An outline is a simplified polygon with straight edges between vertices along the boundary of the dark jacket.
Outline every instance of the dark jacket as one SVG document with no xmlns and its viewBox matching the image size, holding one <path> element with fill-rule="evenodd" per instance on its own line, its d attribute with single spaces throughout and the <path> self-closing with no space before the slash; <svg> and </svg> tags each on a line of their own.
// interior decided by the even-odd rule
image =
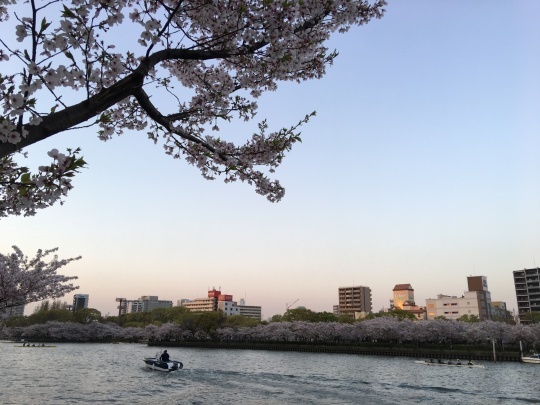
<svg viewBox="0 0 540 405">
<path fill-rule="evenodd" d="M 170 357 L 168 353 L 166 352 L 165 352 L 160 356 L 160 360 L 165 362 L 169 361 Z"/>
</svg>

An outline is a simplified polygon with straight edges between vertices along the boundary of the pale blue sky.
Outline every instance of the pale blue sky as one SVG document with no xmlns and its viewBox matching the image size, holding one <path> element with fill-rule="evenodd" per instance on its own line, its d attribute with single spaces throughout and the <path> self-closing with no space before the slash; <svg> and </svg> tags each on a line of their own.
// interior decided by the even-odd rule
<svg viewBox="0 0 540 405">
<path fill-rule="evenodd" d="M 116 313 L 115 298 L 154 295 L 170 300 L 205 296 L 208 287 L 218 287 L 238 300 L 244 296 L 250 305 L 262 305 L 264 318 L 284 312 L 286 303 L 296 302 L 316 311 L 330 311 L 337 302 L 337 287 L 354 284 L 371 286 L 374 311 L 388 306 L 394 284 L 412 283 L 418 305 L 440 293 L 460 296 L 467 288 L 467 275 L 486 275 L 493 299 L 505 301 L 511 309 L 516 307 L 512 271 L 540 263 L 539 169 L 540 91 L 539 1 L 477 1 L 473 2 L 414 1 L 390 1 L 384 18 L 334 38 L 330 44 L 341 53 L 325 78 L 299 85 L 288 83 L 261 99 L 258 119 L 268 118 L 272 129 L 291 125 L 314 109 L 318 114 L 303 130 L 303 143 L 293 149 L 276 175 L 288 190 L 282 202 L 272 205 L 247 185 L 205 181 L 193 167 L 164 155 L 161 148 L 147 141 L 145 133 L 130 133 L 103 144 L 91 129 L 65 134 L 31 148 L 32 157 L 50 149 L 81 146 L 89 167 L 75 179 L 75 188 L 65 204 L 43 211 L 32 218 L 14 217 L 0 220 L 0 250 L 7 253 L 14 243 L 30 255 L 38 248 L 60 247 L 60 257 L 83 256 L 82 260 L 67 267 L 62 273 L 79 276 L 80 293 L 90 294 L 90 306 L 112 315 Z M 249 131 L 237 123 L 226 132 L 238 140 Z"/>
</svg>

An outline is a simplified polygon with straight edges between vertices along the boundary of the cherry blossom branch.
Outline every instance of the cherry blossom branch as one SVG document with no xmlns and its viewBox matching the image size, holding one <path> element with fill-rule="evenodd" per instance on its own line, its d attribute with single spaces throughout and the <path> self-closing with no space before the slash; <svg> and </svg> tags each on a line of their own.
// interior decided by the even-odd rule
<svg viewBox="0 0 540 405">
<path fill-rule="evenodd" d="M 324 44 L 333 33 L 347 31 L 351 26 L 364 24 L 383 15 L 385 0 L 312 0 L 277 2 L 250 0 L 223 2 L 163 0 L 101 2 L 52 0 L 38 7 L 30 0 L 28 16 L 18 9 L 15 39 L 24 46 L 20 50 L 4 34 L 0 40 L 0 63 L 12 60 L 21 68 L 18 74 L 0 74 L 0 155 L 3 160 L 1 183 L 0 217 L 8 213 L 29 215 L 57 200 L 58 188 L 49 188 L 50 199 L 37 183 L 26 168 L 22 171 L 13 163 L 12 154 L 61 132 L 97 124 L 100 139 L 105 140 L 129 130 L 147 130 L 149 138 L 156 143 L 162 139 L 166 153 L 176 158 L 182 157 L 200 169 L 203 176 L 209 179 L 223 173 L 226 182 L 240 180 L 255 185 L 257 192 L 267 196 L 270 201 L 278 201 L 285 193 L 278 181 L 272 181 L 259 168 L 272 173 L 299 136 L 290 128 L 266 135 L 266 125 L 242 145 L 235 145 L 212 134 L 220 130 L 218 123 L 231 121 L 235 117 L 245 121 L 253 120 L 257 109 L 257 99 L 266 91 L 275 91 L 281 81 L 301 81 L 322 77 L 338 53 L 328 51 Z M 131 34 L 140 28 L 139 40 L 124 52 L 116 52 L 115 36 L 123 30 Z M 156 93 L 164 89 L 166 94 L 173 94 L 178 106 L 178 111 L 166 111 L 151 102 Z M 7 23 L 13 0 L 0 1 L 0 23 Z M 174 89 L 174 80 L 190 92 L 183 103 Z M 27 199 L 26 195 L 33 188 L 42 200 Z M 60 187 L 62 197 L 72 187 L 69 180 Z M 84 90 L 83 98 L 73 98 L 69 91 Z M 59 172 L 66 178 L 78 171 L 73 169 Z M 49 98 L 41 96 L 46 90 L 52 94 L 52 107 Z M 85 165 L 79 160 L 77 170 Z M 67 100 L 77 100 L 69 106 Z"/>
<path fill-rule="evenodd" d="M 28 259 L 17 246 L 13 246 L 14 253 L 6 255 L 0 253 L 0 312 L 4 309 L 50 298 L 58 298 L 78 288 L 69 282 L 78 278 L 74 276 L 65 276 L 57 274 L 57 270 L 72 262 L 81 258 L 81 257 L 60 260 L 55 254 L 48 263 L 43 259 L 57 251 L 57 248 L 44 251 L 39 250 L 34 258 Z"/>
</svg>

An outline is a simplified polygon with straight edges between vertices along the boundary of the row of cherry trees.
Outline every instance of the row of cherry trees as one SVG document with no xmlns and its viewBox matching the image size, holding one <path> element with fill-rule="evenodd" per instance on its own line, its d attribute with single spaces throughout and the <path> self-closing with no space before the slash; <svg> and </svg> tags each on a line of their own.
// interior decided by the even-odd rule
<svg viewBox="0 0 540 405">
<path fill-rule="evenodd" d="M 86 342 L 99 341 L 138 341 L 144 339 L 146 335 L 144 329 L 127 327 L 123 328 L 113 323 L 105 323 L 95 322 L 87 324 L 83 324 L 72 322 L 61 322 L 53 321 L 42 324 L 36 324 L 24 327 L 4 327 L 0 332 L 0 338 L 5 339 L 20 340 L 22 339 L 32 341 L 40 340 L 51 341 Z"/>
<path fill-rule="evenodd" d="M 470 323 L 440 320 L 430 321 L 418 321 L 400 320 L 390 317 L 382 317 L 352 324 L 329 322 L 312 323 L 308 322 L 277 322 L 249 327 L 228 327 L 212 330 L 173 323 L 167 323 L 160 326 L 149 325 L 144 328 L 121 327 L 113 323 L 104 323 L 94 322 L 86 325 L 69 322 L 51 322 L 23 327 L 4 328 L 0 335 L 4 339 L 38 339 L 76 341 L 116 340 L 127 341 L 135 341 L 143 339 L 162 341 L 172 341 L 214 340 L 233 342 L 300 342 L 324 344 L 347 344 L 365 342 L 390 343 L 395 344 L 404 343 L 420 345 L 425 344 L 486 344 L 494 340 L 498 344 L 515 344 L 520 341 L 530 348 L 540 345 L 540 324 L 522 325 L 512 325 L 504 323 L 489 321 Z"/>
<path fill-rule="evenodd" d="M 540 324 L 524 325 L 512 325 L 499 322 L 487 321 L 475 323 L 460 322 L 443 320 L 424 321 L 399 320 L 392 317 L 381 317 L 352 324 L 340 323 L 279 322 L 265 325 L 261 324 L 253 328 L 225 328 L 218 331 L 221 340 L 232 341 L 256 341 L 260 342 L 281 341 L 300 341 L 320 343 L 356 343 L 370 341 L 393 343 L 404 343 L 481 344 L 493 340 L 500 344 L 512 344 L 521 341 L 529 345 L 540 345 Z"/>
</svg>

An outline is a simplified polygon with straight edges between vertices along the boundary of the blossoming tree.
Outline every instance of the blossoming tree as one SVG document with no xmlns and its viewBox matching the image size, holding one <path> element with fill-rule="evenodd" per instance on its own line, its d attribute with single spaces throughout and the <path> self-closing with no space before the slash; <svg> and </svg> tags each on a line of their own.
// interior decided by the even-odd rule
<svg viewBox="0 0 540 405">
<path fill-rule="evenodd" d="M 60 297 L 78 288 L 69 282 L 78 278 L 74 276 L 70 277 L 57 274 L 58 269 L 81 257 L 60 260 L 56 255 L 48 262 L 43 259 L 58 249 L 53 249 L 45 251 L 39 250 L 34 258 L 30 259 L 22 253 L 18 247 L 14 246 L 14 253 L 8 255 L 0 254 L 0 311 L 16 306 L 51 298 Z"/>
<path fill-rule="evenodd" d="M 256 133 L 238 142 L 220 133 L 220 126 L 234 119 L 253 120 L 257 109 L 257 100 L 263 92 L 276 90 L 280 81 L 301 81 L 322 77 L 338 53 L 324 46 L 332 33 L 347 31 L 351 26 L 364 24 L 383 15 L 385 1 L 331 0 L 233 0 L 229 1 L 193 0 L 80 0 L 43 2 L 32 0 L 20 4 L 15 0 L 0 0 L 0 21 L 3 25 L 0 50 L 0 215 L 34 215 L 37 209 L 48 207 L 66 196 L 72 185 L 71 178 L 86 164 L 76 147 L 62 154 L 55 148 L 48 153 L 51 160 L 33 172 L 18 163 L 18 155 L 28 146 L 65 131 L 95 125 L 100 139 L 106 140 L 129 131 L 146 131 L 151 142 L 161 144 L 166 154 L 176 158 L 182 158 L 199 169 L 205 178 L 213 179 L 221 175 L 225 182 L 243 181 L 255 186 L 257 192 L 274 202 L 282 198 L 284 190 L 279 181 L 269 178 L 294 143 L 300 141 L 299 126 L 309 120 L 309 115 L 287 128 L 272 132 L 264 119 L 259 124 Z M 7 35 L 12 27 L 13 39 Z"/>
</svg>

